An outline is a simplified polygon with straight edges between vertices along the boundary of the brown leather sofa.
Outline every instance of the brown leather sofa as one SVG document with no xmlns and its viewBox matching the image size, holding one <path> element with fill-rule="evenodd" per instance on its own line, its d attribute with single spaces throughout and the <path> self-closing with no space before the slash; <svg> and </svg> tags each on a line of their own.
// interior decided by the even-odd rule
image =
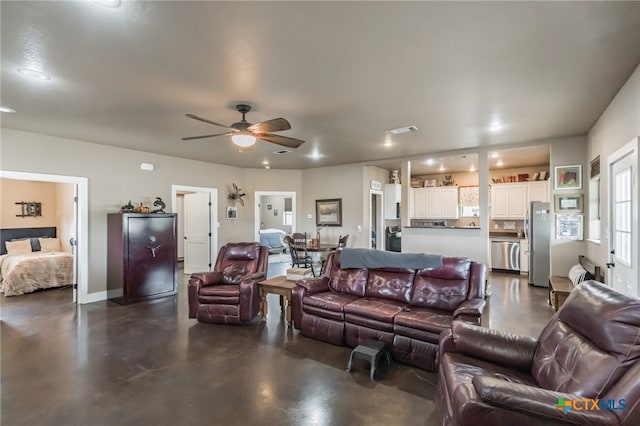
<svg viewBox="0 0 640 426">
<path fill-rule="evenodd" d="M 535 425 L 550 424 L 603 425 L 640 425 L 640 300 L 623 295 L 596 281 L 587 281 L 576 287 L 563 305 L 542 331 L 538 339 L 500 332 L 455 321 L 451 330 L 444 332 L 440 341 L 440 360 L 438 394 L 438 403 L 442 425 Z"/>
<path fill-rule="evenodd" d="M 435 370 L 439 335 L 456 319 L 478 324 L 485 303 L 484 294 L 486 283 L 486 266 L 461 257 L 443 257 L 443 267 L 420 270 L 394 268 L 374 269 L 340 269 L 341 248 L 329 254 L 322 276 L 302 281 L 292 292 L 294 328 L 301 330 L 303 335 L 337 345 L 357 346 L 367 339 L 381 340 L 390 346 L 393 357 L 398 361 L 429 370 Z"/>
<path fill-rule="evenodd" d="M 220 249 L 213 271 L 196 273 L 192 274 L 188 284 L 189 318 L 197 318 L 199 322 L 214 323 L 239 323 L 252 320 L 257 314 L 259 310 L 259 298 L 257 283 L 266 278 L 268 265 L 268 248 L 253 242 L 249 243 L 228 243 Z"/>
</svg>

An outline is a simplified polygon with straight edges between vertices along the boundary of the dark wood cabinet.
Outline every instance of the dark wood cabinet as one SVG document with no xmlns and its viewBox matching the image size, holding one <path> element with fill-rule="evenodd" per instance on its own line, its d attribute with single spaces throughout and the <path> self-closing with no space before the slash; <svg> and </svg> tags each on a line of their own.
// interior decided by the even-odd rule
<svg viewBox="0 0 640 426">
<path fill-rule="evenodd" d="M 108 241 L 107 278 L 108 298 L 116 302 L 125 304 L 167 296 L 175 295 L 177 291 L 177 214 L 156 214 L 114 213 L 108 215 Z"/>
</svg>

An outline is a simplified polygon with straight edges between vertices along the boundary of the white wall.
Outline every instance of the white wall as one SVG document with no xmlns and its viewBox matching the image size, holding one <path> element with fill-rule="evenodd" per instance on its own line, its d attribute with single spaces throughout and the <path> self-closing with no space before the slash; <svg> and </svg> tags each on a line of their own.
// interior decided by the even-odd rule
<svg viewBox="0 0 640 426">
<path fill-rule="evenodd" d="M 587 247 L 588 257 L 601 266 L 608 262 L 608 248 L 609 240 L 608 236 L 609 222 L 606 216 L 607 207 L 609 179 L 607 167 L 607 157 L 640 134 L 640 67 L 639 65 L 589 132 L 587 136 L 588 144 L 588 155 L 587 160 L 591 161 L 600 155 L 601 173 L 601 209 L 602 213 L 600 234 L 601 238 L 600 244 L 588 242 Z M 589 173 L 587 168 L 585 176 Z M 584 203 L 588 206 L 589 202 Z"/>
<path fill-rule="evenodd" d="M 106 214 L 116 211 L 130 200 L 134 203 L 142 202 L 151 207 L 156 197 L 160 197 L 170 205 L 171 185 L 178 185 L 219 188 L 218 213 L 221 224 L 219 231 L 219 245 L 232 241 L 253 241 L 253 205 L 239 209 L 238 220 L 230 221 L 224 219 L 229 191 L 233 182 L 244 188 L 247 179 L 268 183 L 288 181 L 293 173 L 262 169 L 252 170 L 177 158 L 39 134 L 5 128 L 1 129 L 2 153 L 0 164 L 1 170 L 87 177 L 89 189 L 89 259 L 88 294 L 106 290 Z M 149 162 L 155 164 L 155 172 L 146 172 L 139 169 L 139 162 Z M 289 190 L 291 184 L 284 188 L 274 188 L 278 190 Z"/>
<path fill-rule="evenodd" d="M 56 208 L 57 235 L 60 240 L 62 252 L 63 251 L 71 253 L 71 246 L 69 242 L 70 238 L 75 236 L 75 224 L 74 219 L 75 201 L 74 203 L 75 189 L 76 184 L 56 183 L 56 195 L 57 199 Z"/>
<path fill-rule="evenodd" d="M 298 231 L 316 235 L 316 223 L 315 200 L 342 198 L 342 227 L 325 227 L 320 230 L 321 238 L 321 243 L 337 243 L 340 235 L 349 234 L 349 247 L 368 247 L 367 240 L 363 238 L 365 226 L 363 222 L 363 165 L 345 165 L 339 166 L 302 170 L 302 179 L 301 208 L 298 212 Z M 311 219 L 307 219 L 307 215 L 311 215 Z"/>
</svg>

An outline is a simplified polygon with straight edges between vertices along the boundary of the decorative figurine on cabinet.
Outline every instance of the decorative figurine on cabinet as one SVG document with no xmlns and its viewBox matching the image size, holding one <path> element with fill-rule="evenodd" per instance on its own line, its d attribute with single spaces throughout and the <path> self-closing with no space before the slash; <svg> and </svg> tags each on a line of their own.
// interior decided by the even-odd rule
<svg viewBox="0 0 640 426">
<path fill-rule="evenodd" d="M 134 207 L 130 200 L 128 203 L 120 208 L 120 213 L 129 213 L 134 211 Z"/>
<path fill-rule="evenodd" d="M 152 211 L 151 213 L 153 213 L 164 214 L 165 212 L 166 205 L 160 197 L 156 197 L 156 199 L 153 204 L 157 208 Z"/>
</svg>

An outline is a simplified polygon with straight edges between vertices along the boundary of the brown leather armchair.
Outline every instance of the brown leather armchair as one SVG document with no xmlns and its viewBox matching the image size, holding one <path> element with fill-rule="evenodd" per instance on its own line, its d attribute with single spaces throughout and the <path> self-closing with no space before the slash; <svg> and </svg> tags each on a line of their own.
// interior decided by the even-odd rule
<svg viewBox="0 0 640 426">
<path fill-rule="evenodd" d="M 260 245 L 254 241 L 250 243 L 228 243 L 220 249 L 213 271 L 196 273 L 192 274 L 188 284 L 189 318 L 197 318 L 199 322 L 214 323 L 239 323 L 252 320 L 257 314 L 259 310 L 259 298 L 257 283 L 266 278 L 268 265 L 268 248 Z"/>
<path fill-rule="evenodd" d="M 538 425 L 545 424 L 640 425 L 640 300 L 624 295 L 597 281 L 587 281 L 576 287 L 564 304 L 545 327 L 537 339 L 496 331 L 457 321 L 440 336 L 438 402 L 442 425 Z"/>
</svg>

